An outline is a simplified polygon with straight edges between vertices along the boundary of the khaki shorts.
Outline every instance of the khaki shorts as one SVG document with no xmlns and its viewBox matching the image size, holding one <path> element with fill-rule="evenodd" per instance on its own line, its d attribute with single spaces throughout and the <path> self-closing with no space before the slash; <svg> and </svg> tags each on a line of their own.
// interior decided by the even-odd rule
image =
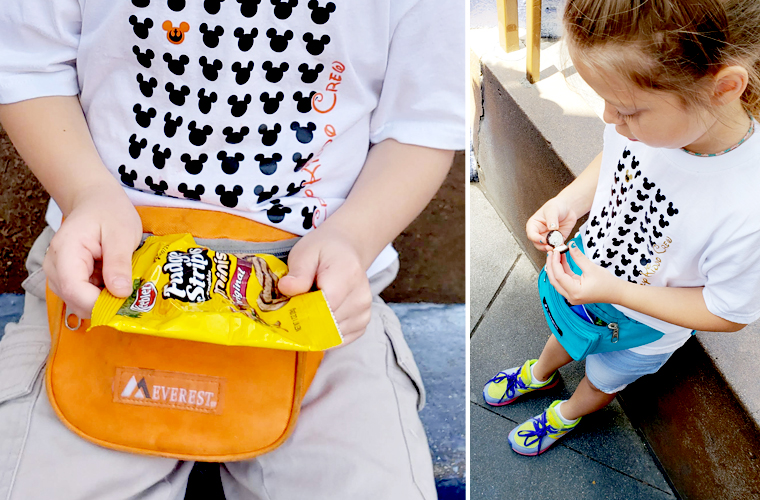
<svg viewBox="0 0 760 500">
<path fill-rule="evenodd" d="M 227 500 L 244 499 L 432 499 L 436 498 L 432 464 L 426 436 L 417 413 L 424 403 L 424 391 L 419 372 L 401 331 L 397 317 L 376 295 L 395 278 L 399 262 L 370 280 L 375 297 L 372 307 L 372 318 L 365 334 L 353 344 L 328 352 L 303 402 L 301 414 L 292 436 L 278 449 L 252 460 L 222 464 L 221 474 Z M 50 343 L 44 296 L 45 278 L 40 265 L 53 232 L 47 228 L 32 248 L 27 263 L 30 275 L 24 283 L 26 294 L 24 312 L 19 324 L 9 324 L 0 343 L 0 500 L 48 500 L 117 499 L 182 500 L 193 463 L 118 452 L 86 442 L 65 428 L 52 411 L 44 387 L 44 366 Z"/>
</svg>

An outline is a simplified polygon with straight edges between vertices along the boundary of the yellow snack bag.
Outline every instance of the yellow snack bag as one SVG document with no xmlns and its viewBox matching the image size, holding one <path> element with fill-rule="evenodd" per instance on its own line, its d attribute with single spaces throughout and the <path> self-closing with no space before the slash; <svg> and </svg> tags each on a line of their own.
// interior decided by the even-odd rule
<svg viewBox="0 0 760 500">
<path fill-rule="evenodd" d="M 105 325 L 126 332 L 219 344 L 303 351 L 319 351 L 341 344 L 343 339 L 321 290 L 292 297 L 281 295 L 277 287 L 279 279 L 288 272 L 287 265 L 272 255 L 238 255 L 216 251 L 197 245 L 191 234 L 150 236 L 132 257 L 133 293 L 126 299 L 115 297 L 106 290 L 101 293 L 93 310 L 91 327 Z"/>
</svg>

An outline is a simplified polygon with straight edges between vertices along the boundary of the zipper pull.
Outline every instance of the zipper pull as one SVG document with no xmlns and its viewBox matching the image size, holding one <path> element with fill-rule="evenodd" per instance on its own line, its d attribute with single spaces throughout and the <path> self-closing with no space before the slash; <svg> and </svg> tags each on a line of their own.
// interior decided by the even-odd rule
<svg viewBox="0 0 760 500">
<path fill-rule="evenodd" d="M 617 323 L 611 323 L 607 325 L 609 329 L 613 330 L 613 332 L 611 342 L 616 344 L 619 340 L 619 328 Z"/>
</svg>

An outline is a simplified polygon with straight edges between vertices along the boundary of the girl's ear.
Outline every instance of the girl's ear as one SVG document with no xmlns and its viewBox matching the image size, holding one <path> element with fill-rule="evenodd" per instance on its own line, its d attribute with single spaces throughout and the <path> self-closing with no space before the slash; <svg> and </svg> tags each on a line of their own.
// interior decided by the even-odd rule
<svg viewBox="0 0 760 500">
<path fill-rule="evenodd" d="M 713 103 L 717 105 L 726 105 L 740 98 L 744 92 L 748 84 L 748 71 L 743 67 L 738 65 L 722 67 L 715 76 L 715 83 L 712 98 Z"/>
</svg>

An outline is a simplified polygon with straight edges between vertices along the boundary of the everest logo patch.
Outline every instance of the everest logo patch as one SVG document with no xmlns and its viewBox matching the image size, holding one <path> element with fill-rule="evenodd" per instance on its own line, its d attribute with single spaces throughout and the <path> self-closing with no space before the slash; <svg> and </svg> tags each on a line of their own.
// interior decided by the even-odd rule
<svg viewBox="0 0 760 500">
<path fill-rule="evenodd" d="M 136 298 L 129 308 L 132 310 L 145 313 L 151 311 L 156 302 L 157 294 L 157 290 L 155 286 L 152 282 L 145 282 L 137 291 Z"/>
<path fill-rule="evenodd" d="M 222 414 L 223 394 L 227 382 L 224 378 L 194 374 L 124 367 L 117 367 L 113 385 L 113 402 L 144 406 L 151 406 L 181 410 L 215 414 Z"/>
</svg>

